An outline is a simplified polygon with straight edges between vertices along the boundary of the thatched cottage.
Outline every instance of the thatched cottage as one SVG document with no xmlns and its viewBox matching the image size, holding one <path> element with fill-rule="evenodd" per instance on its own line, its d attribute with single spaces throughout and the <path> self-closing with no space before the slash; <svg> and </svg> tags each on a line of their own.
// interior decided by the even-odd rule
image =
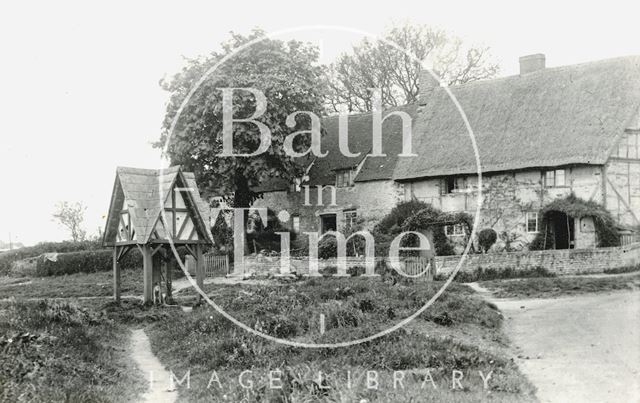
<svg viewBox="0 0 640 403">
<path fill-rule="evenodd" d="M 554 201 L 569 196 L 600 205 L 611 214 L 619 227 L 631 229 L 639 225 L 640 207 L 640 56 L 626 57 L 547 69 L 544 55 L 533 55 L 520 58 L 520 75 L 475 82 L 449 88 L 464 110 L 475 136 L 481 165 L 484 197 L 482 204 L 481 228 L 492 227 L 510 240 L 525 246 L 542 232 L 554 248 L 594 247 L 598 242 L 593 216 L 573 217 L 562 211 L 551 213 L 545 207 Z M 478 201 L 478 181 L 476 160 L 469 134 L 459 113 L 446 91 L 424 73 L 418 103 L 385 111 L 385 115 L 395 113 L 383 121 L 383 147 L 386 157 L 366 157 L 372 145 L 372 114 L 351 115 L 348 121 L 349 145 L 352 152 L 363 154 L 352 158 L 342 156 L 338 150 L 338 118 L 330 117 L 322 121 L 327 133 L 322 145 L 330 154 L 309 164 L 305 184 L 309 186 L 310 207 L 304 205 L 305 187 L 276 181 L 262 188 L 263 197 L 254 205 L 289 211 L 294 217 L 290 222 L 295 231 L 324 231 L 343 227 L 357 220 L 370 227 L 400 201 L 415 199 L 424 201 L 446 212 L 465 211 L 474 214 Z M 408 115 L 412 119 L 413 151 L 418 157 L 397 157 L 402 147 L 402 124 Z M 453 226 L 446 229 L 447 235 L 454 238 L 463 236 L 463 231 Z M 318 200 L 316 185 L 325 186 L 322 201 Z M 332 189 L 328 186 L 335 186 L 336 204 L 330 206 Z"/>
</svg>

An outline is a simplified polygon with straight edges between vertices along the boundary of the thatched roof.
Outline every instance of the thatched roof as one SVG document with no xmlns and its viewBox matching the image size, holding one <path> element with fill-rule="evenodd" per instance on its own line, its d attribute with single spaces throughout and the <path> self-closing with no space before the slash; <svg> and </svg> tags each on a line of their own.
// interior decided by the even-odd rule
<svg viewBox="0 0 640 403">
<path fill-rule="evenodd" d="M 190 172 L 183 172 L 179 165 L 162 170 L 118 167 L 116 171 L 116 175 L 103 242 L 108 245 L 115 242 L 118 227 L 120 211 L 125 207 L 129 212 L 135 232 L 135 241 L 140 244 L 144 244 L 148 242 L 152 231 L 167 198 L 177 185 L 195 189 L 194 191 L 186 192 L 185 202 L 190 210 L 195 225 L 203 239 L 211 242 L 211 236 L 208 228 L 209 214 L 208 206 L 200 197 L 194 174 Z"/>
<path fill-rule="evenodd" d="M 482 170 L 486 172 L 580 164 L 604 164 L 617 140 L 629 126 L 637 122 L 640 103 L 640 56 L 633 56 L 569 66 L 545 69 L 528 74 L 475 82 L 450 88 L 462 107 L 474 132 L 478 145 Z M 419 109 L 413 132 L 414 152 L 420 156 L 400 159 L 394 174 L 394 179 L 401 180 L 423 177 L 475 173 L 477 169 L 473 149 L 467 132 L 459 113 L 443 88 L 436 87 L 422 91 L 424 103 Z"/>
</svg>

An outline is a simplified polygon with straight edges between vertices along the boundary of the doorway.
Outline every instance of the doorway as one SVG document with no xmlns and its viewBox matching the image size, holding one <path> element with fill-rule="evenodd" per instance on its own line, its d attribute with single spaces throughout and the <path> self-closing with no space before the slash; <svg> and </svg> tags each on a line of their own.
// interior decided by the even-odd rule
<svg viewBox="0 0 640 403">
<path fill-rule="evenodd" d="M 574 248 L 575 242 L 575 221 L 573 218 L 562 212 L 554 211 L 549 214 L 549 219 L 553 235 L 554 245 L 554 249 L 570 249 Z"/>
<path fill-rule="evenodd" d="M 324 214 L 320 216 L 320 227 L 321 233 L 325 233 L 328 231 L 336 231 L 337 229 L 337 221 L 336 214 Z"/>
</svg>

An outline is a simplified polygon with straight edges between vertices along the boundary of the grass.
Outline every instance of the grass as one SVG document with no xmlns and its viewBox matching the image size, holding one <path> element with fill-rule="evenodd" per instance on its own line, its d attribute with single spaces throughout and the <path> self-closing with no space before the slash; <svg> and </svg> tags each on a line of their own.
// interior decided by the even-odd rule
<svg viewBox="0 0 640 403">
<path fill-rule="evenodd" d="M 129 332 L 126 327 L 100 314 L 79 307 L 75 303 L 46 301 L 11 301 L 0 302 L 0 394 L 0 401 L 50 402 L 54 401 L 77 402 L 96 402 L 135 401 L 146 388 L 143 378 L 129 358 L 128 342 Z"/>
<path fill-rule="evenodd" d="M 640 272 L 636 275 L 626 276 L 596 277 L 579 277 L 533 278 L 483 282 L 480 284 L 493 292 L 495 297 L 502 298 L 548 298 L 589 293 L 607 292 L 625 290 L 633 290 L 640 287 Z"/>
<path fill-rule="evenodd" d="M 13 297 L 20 298 L 51 298 L 109 296 L 113 295 L 113 274 L 109 272 L 97 272 L 95 273 L 80 273 L 69 275 L 26 278 L 20 278 L 4 277 L 0 278 L 0 299 Z M 142 272 L 138 270 L 121 270 L 121 277 L 122 295 L 141 295 L 143 291 L 142 286 Z"/>
<path fill-rule="evenodd" d="M 147 327 L 153 349 L 165 366 L 180 378 L 189 371 L 192 388 L 179 387 L 180 398 L 186 401 L 360 401 L 491 401 L 534 401 L 532 387 L 504 352 L 505 340 L 501 330 L 501 315 L 463 285 L 453 284 L 436 303 L 409 326 L 376 340 L 344 348 L 330 349 L 308 349 L 288 347 L 250 334 L 232 324 L 207 305 L 196 307 L 189 315 L 176 310 L 168 312 L 168 319 L 157 321 Z M 370 335 L 387 328 L 416 311 L 437 291 L 441 283 L 391 284 L 375 279 L 347 278 L 343 279 L 325 278 L 267 286 L 206 286 L 214 301 L 243 322 L 274 336 L 304 342 L 331 342 L 351 340 Z M 252 370 L 253 389 L 244 389 L 237 379 L 244 370 Z M 464 372 L 463 390 L 451 390 L 453 370 Z M 366 371 L 375 371 L 380 381 L 378 390 L 366 388 Z M 269 388 L 269 371 L 280 371 L 283 389 Z M 393 388 L 393 371 L 402 371 L 405 380 L 403 388 Z M 488 390 L 484 390 L 478 371 L 486 375 L 493 370 Z M 422 385 L 427 369 L 437 385 L 437 390 L 428 382 L 423 390 Z M 326 332 L 322 335 L 318 325 L 321 312 L 326 318 Z M 219 381 L 206 388 L 215 373 Z M 351 388 L 345 378 L 351 373 Z"/>
</svg>

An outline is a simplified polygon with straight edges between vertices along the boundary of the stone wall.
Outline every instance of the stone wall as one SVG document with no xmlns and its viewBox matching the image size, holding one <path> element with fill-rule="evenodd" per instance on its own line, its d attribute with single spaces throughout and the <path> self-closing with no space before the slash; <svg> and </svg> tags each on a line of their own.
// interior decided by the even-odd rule
<svg viewBox="0 0 640 403">
<path fill-rule="evenodd" d="M 554 250 L 482 254 L 471 254 L 467 256 L 461 270 L 466 271 L 472 271 L 480 267 L 484 269 L 503 269 L 510 268 L 527 270 L 541 267 L 553 273 L 560 275 L 591 273 L 601 273 L 606 269 L 612 269 L 626 267 L 640 264 L 640 242 L 620 247 L 589 249 Z M 437 274 L 447 274 L 455 269 L 460 260 L 460 256 L 436 256 Z"/>
<path fill-rule="evenodd" d="M 500 253 L 478 254 L 468 254 L 460 271 L 471 272 L 479 268 L 499 270 L 506 269 L 515 269 L 528 270 L 540 267 L 558 275 L 601 273 L 606 269 L 612 269 L 632 266 L 640 264 L 640 242 L 619 247 L 591 249 L 552 250 Z M 278 257 L 246 257 L 245 262 L 248 272 L 257 273 L 278 273 L 280 269 L 280 262 Z M 437 256 L 436 260 L 437 274 L 446 275 L 452 272 L 460 261 L 461 256 Z M 301 274 L 308 273 L 308 266 L 307 259 L 291 258 L 291 270 Z M 347 267 L 364 266 L 364 258 L 348 257 L 347 262 Z M 319 269 L 330 266 L 336 266 L 336 259 L 319 260 Z"/>
</svg>

